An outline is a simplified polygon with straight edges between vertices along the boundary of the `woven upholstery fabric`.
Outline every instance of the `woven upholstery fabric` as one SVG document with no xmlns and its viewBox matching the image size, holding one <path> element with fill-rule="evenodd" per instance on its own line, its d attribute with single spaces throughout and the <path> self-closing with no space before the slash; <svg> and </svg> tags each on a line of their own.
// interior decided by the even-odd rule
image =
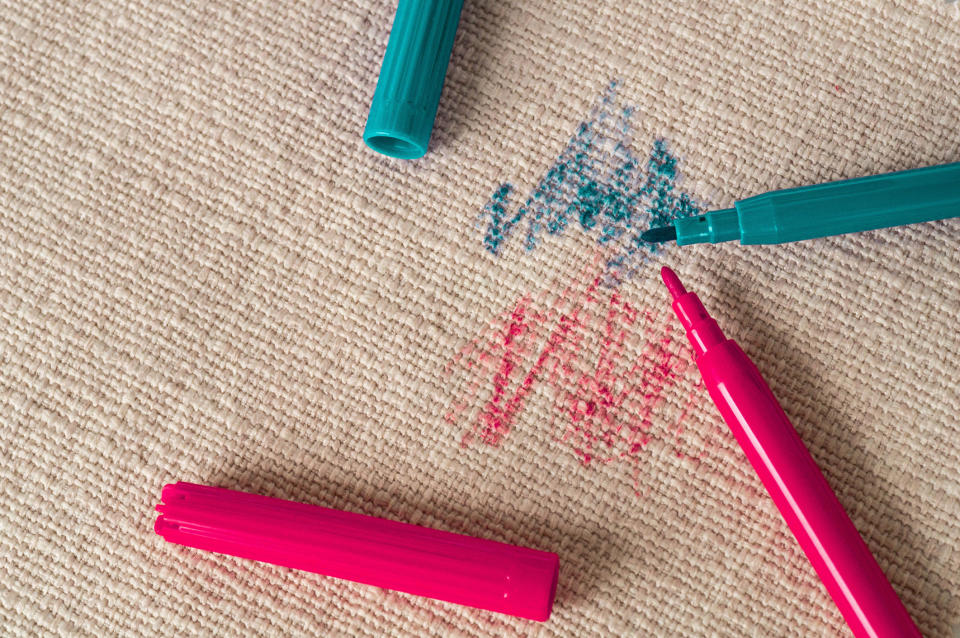
<svg viewBox="0 0 960 638">
<path fill-rule="evenodd" d="M 618 167 L 643 168 L 658 148 L 673 160 L 649 163 L 694 207 L 719 207 L 766 190 L 960 160 L 960 4 L 939 1 L 761 2 L 746 0 L 611 2 L 466 0 L 428 156 L 415 162 L 393 161 L 369 151 L 360 139 L 396 5 L 365 0 L 117 1 L 1 0 L 0 19 L 0 623 L 6 635 L 844 636 L 842 619 L 703 390 L 656 273 L 662 263 L 672 266 L 756 361 L 925 636 L 956 636 L 960 628 L 960 220 L 951 220 L 782 246 L 702 246 L 633 251 L 626 271 L 605 280 L 617 247 L 599 236 L 612 207 L 588 211 L 589 183 L 616 199 Z M 180 480 L 216 485 L 415 523 L 558 552 L 562 569 L 553 617 L 542 624 L 167 544 L 152 528 L 162 484 Z M 551 167 L 581 163 L 567 143 L 602 129 L 605 142 L 581 173 L 601 177 L 560 186 Z M 627 206 L 638 219 L 654 208 L 652 191 Z M 497 215 L 501 232 L 501 243 L 483 241 Z M 562 215 L 536 221 L 546 202 Z"/>
</svg>

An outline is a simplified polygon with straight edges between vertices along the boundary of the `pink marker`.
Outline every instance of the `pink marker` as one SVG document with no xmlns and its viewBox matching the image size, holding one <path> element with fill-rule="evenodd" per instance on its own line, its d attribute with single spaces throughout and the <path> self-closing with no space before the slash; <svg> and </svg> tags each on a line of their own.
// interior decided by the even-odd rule
<svg viewBox="0 0 960 638">
<path fill-rule="evenodd" d="M 164 486 L 154 530 L 168 541 L 200 549 L 246 558 L 540 621 L 549 619 L 557 583 L 559 558 L 556 554 L 374 517 L 236 491 L 181 482 Z"/>
<path fill-rule="evenodd" d="M 687 292 L 674 272 L 665 266 L 660 273 L 673 299 L 673 308 L 685 329 L 695 352 L 697 364 L 710 395 L 836 604 L 856 637 L 908 637 L 921 635 L 908 613 L 756 367 L 735 341 L 726 339 L 718 325 L 709 315 L 696 294 Z"/>
</svg>

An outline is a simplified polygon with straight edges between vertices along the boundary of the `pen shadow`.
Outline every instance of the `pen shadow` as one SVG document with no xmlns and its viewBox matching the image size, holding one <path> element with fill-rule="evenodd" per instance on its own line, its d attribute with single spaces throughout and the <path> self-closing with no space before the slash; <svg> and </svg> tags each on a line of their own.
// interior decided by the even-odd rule
<svg viewBox="0 0 960 638">
<path fill-rule="evenodd" d="M 804 388 L 806 393 L 824 387 L 819 376 L 793 345 L 788 333 L 765 319 L 765 312 L 753 304 L 750 292 L 727 274 L 717 273 L 715 298 L 727 300 L 726 312 L 737 316 L 739 325 L 754 327 L 750 334 L 736 337 L 760 369 L 775 395 L 783 401 L 783 408 L 899 596 L 924 635 L 946 635 L 950 633 L 949 618 L 929 613 L 930 601 L 939 600 L 948 586 L 946 580 L 939 576 L 938 561 L 910 543 L 910 539 L 919 537 L 918 531 L 909 525 L 910 517 L 892 498 L 893 477 L 877 473 L 869 462 L 869 451 L 878 447 L 875 441 L 867 441 L 845 426 L 852 416 L 840 405 L 839 398 L 826 391 L 817 392 L 815 396 L 797 397 L 797 391 L 788 392 L 787 374 L 793 382 L 793 388 Z M 890 534 L 904 543 L 879 543 L 875 540 Z M 911 573 L 923 573 L 925 578 L 915 578 Z"/>
<path fill-rule="evenodd" d="M 454 503 L 443 503 L 408 492 L 393 491 L 360 479 L 343 481 L 320 477 L 307 466 L 282 474 L 263 469 L 229 471 L 208 477 L 211 485 L 358 513 L 556 553 L 559 558 L 559 573 L 554 608 L 562 607 L 569 612 L 589 600 L 592 592 L 604 589 L 611 574 L 616 573 L 616 548 L 624 545 L 613 532 L 602 528 L 583 528 L 561 523 L 555 525 L 512 510 L 502 505 L 500 509 L 481 512 L 467 509 Z M 463 607 L 484 618 L 487 624 L 502 625 L 503 631 L 510 631 L 501 614 Z M 531 620 L 531 626 L 539 626 Z"/>
<path fill-rule="evenodd" d="M 510 10 L 509 6 L 494 0 L 465 0 L 462 10 L 435 122 L 428 153 L 449 146 L 458 138 L 471 121 L 472 104 L 476 103 L 479 87 L 493 80 L 497 62 L 494 56 L 489 55 L 489 43 L 500 40 L 506 12 Z"/>
</svg>

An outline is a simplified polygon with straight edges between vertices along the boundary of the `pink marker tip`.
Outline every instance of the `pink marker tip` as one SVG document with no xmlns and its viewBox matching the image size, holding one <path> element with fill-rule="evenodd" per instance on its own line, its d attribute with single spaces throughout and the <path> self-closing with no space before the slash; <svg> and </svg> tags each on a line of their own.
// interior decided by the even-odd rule
<svg viewBox="0 0 960 638">
<path fill-rule="evenodd" d="M 661 270 L 661 276 L 669 292 L 674 300 L 687 293 L 685 288 L 673 270 L 665 266 Z"/>
</svg>

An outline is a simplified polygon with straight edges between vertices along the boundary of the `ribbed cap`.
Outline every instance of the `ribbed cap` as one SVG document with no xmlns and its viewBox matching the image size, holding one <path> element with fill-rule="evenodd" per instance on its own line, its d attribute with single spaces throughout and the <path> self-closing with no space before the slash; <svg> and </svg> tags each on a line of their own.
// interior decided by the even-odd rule
<svg viewBox="0 0 960 638">
<path fill-rule="evenodd" d="M 400 0 L 398 6 L 364 133 L 364 140 L 370 148 L 387 156 L 403 159 L 420 158 L 426 153 L 443 85 L 462 6 L 464 0 Z"/>
<path fill-rule="evenodd" d="M 540 621 L 549 619 L 555 595 L 559 570 L 557 554 L 349 512 L 213 487 L 180 482 L 163 487 L 154 530 L 169 542 L 311 572 Z"/>
</svg>

